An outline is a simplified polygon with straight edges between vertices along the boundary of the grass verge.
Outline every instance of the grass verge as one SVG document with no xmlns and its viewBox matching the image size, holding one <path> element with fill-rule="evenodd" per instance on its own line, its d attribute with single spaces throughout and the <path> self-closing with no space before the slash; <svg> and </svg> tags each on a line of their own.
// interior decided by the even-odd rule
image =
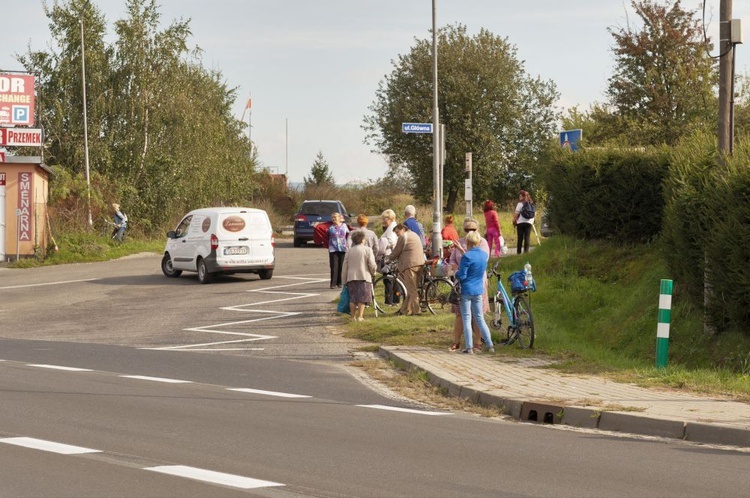
<svg viewBox="0 0 750 498">
<path fill-rule="evenodd" d="M 648 387 L 663 386 L 714 395 L 723 395 L 750 401 L 750 335 L 737 330 L 710 336 L 703 331 L 702 312 L 683 300 L 676 281 L 672 307 L 668 368 L 655 368 L 656 335 L 660 279 L 670 277 L 655 245 L 622 246 L 599 241 L 580 241 L 565 237 L 552 237 L 526 255 L 504 257 L 501 267 L 504 277 L 520 269 L 527 260 L 532 264 L 538 291 L 531 296 L 537 335 L 534 351 L 521 350 L 513 346 L 498 351 L 498 355 L 543 357 L 557 360 L 554 367 L 564 372 L 601 375 L 616 381 L 631 382 Z M 346 336 L 384 345 L 416 345 L 447 349 L 452 341 L 452 318 L 425 315 L 417 317 L 370 317 L 364 322 L 346 323 Z"/>
</svg>

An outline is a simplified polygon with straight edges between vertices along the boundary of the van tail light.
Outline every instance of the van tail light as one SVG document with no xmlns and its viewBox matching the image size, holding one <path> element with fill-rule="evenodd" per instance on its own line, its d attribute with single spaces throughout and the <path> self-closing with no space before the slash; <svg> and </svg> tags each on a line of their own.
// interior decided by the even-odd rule
<svg viewBox="0 0 750 498">
<path fill-rule="evenodd" d="M 271 235 L 271 246 L 275 248 L 275 237 L 273 233 Z"/>
<path fill-rule="evenodd" d="M 219 241 L 216 235 L 214 234 L 212 234 L 210 238 L 210 242 L 211 250 L 214 251 L 218 248 L 219 242 Z"/>
<path fill-rule="evenodd" d="M 307 219 L 306 215 L 302 214 L 300 214 L 295 216 L 295 222 L 303 222 L 307 221 Z"/>
</svg>

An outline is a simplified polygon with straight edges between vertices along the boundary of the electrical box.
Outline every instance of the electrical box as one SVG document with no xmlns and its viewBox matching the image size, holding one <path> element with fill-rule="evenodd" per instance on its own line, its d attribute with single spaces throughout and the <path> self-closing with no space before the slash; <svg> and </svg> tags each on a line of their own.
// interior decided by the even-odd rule
<svg viewBox="0 0 750 498">
<path fill-rule="evenodd" d="M 730 44 L 742 44 L 743 42 L 741 22 L 741 19 L 732 19 L 730 22 Z"/>
</svg>

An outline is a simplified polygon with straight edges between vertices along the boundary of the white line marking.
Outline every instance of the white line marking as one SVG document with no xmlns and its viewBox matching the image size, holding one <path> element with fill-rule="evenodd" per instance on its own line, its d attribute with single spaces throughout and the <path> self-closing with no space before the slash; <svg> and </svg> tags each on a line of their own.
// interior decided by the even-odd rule
<svg viewBox="0 0 750 498">
<path fill-rule="evenodd" d="M 13 438 L 8 438 L 0 439 L 0 443 L 4 443 L 38 450 L 50 452 L 67 455 L 83 454 L 88 453 L 97 453 L 101 451 L 92 449 L 47 441 L 39 439 L 24 437 L 15 437 Z"/>
<path fill-rule="evenodd" d="M 243 325 L 293 316 L 300 314 L 300 312 L 275 311 L 266 309 L 246 309 L 248 308 L 317 296 L 320 293 L 301 293 L 274 291 L 277 289 L 305 285 L 312 283 L 329 281 L 327 279 L 291 277 L 278 277 L 302 281 L 250 290 L 246 292 L 277 294 L 282 294 L 290 297 L 218 308 L 223 310 L 266 315 L 254 319 L 221 323 L 212 325 L 182 329 L 191 332 L 201 332 L 245 337 L 246 339 L 162 347 L 158 348 L 143 348 L 151 350 L 189 350 L 204 351 L 211 350 L 220 351 L 211 347 L 270 339 L 276 339 L 276 336 L 247 333 L 218 329 L 225 327 Z M 242 350 L 249 351 L 262 349 L 245 348 L 223 349 L 224 350 Z"/>
<path fill-rule="evenodd" d="M 39 364 L 27 364 L 27 366 L 32 367 L 44 368 L 51 369 L 67 371 L 76 372 L 90 372 L 94 370 L 82 368 L 68 367 L 55 365 Z"/>
<path fill-rule="evenodd" d="M 192 348 L 192 347 L 188 349 L 191 351 L 264 351 L 266 348 Z M 184 351 L 184 347 L 173 347 L 171 348 L 140 348 L 138 349 L 149 350 L 175 351 Z"/>
<path fill-rule="evenodd" d="M 412 409 L 405 408 L 393 407 L 382 405 L 374 404 L 376 405 L 354 405 L 360 407 L 371 408 L 384 410 L 401 412 L 414 414 L 434 416 L 440 416 L 453 415 L 452 413 L 444 412 L 436 412 L 424 411 Z"/>
<path fill-rule="evenodd" d="M 248 393 L 266 395 L 279 397 L 290 398 L 309 398 L 312 396 L 294 394 L 269 391 L 246 388 L 227 388 L 227 390 Z"/>
<path fill-rule="evenodd" d="M 192 383 L 192 381 L 181 380 L 165 378 L 154 377 L 135 375 L 120 375 L 119 377 L 123 378 L 127 378 L 141 380 L 153 381 L 157 382 L 170 383 L 178 384 L 179 383 Z"/>
<path fill-rule="evenodd" d="M 100 280 L 99 278 L 89 278 L 91 279 L 86 279 L 63 281 L 53 282 L 33 284 L 20 285 L 12 286 L 0 287 L 0 290 L 13 289 L 44 286 L 66 284 L 70 283 L 87 282 L 91 281 Z"/>
<path fill-rule="evenodd" d="M 159 466 L 144 469 L 151 471 L 207 482 L 229 486 L 244 489 L 251 489 L 265 487 L 273 487 L 284 486 L 284 484 L 218 472 L 186 466 L 178 465 L 173 466 Z"/>
</svg>

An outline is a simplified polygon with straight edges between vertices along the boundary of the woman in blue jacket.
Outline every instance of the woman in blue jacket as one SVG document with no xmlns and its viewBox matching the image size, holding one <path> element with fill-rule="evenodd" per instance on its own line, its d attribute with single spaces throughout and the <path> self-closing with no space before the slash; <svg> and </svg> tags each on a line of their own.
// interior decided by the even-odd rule
<svg viewBox="0 0 750 498">
<path fill-rule="evenodd" d="M 461 259 L 456 275 L 461 285 L 460 307 L 464 332 L 465 348 L 461 353 L 473 354 L 473 343 L 471 321 L 473 316 L 483 337 L 487 351 L 493 353 L 494 349 L 489 329 L 484 319 L 482 307 L 482 296 L 484 289 L 484 276 L 487 268 L 488 256 L 479 246 L 481 238 L 477 232 L 473 231 L 467 234 L 466 241 L 468 249 Z"/>
</svg>

